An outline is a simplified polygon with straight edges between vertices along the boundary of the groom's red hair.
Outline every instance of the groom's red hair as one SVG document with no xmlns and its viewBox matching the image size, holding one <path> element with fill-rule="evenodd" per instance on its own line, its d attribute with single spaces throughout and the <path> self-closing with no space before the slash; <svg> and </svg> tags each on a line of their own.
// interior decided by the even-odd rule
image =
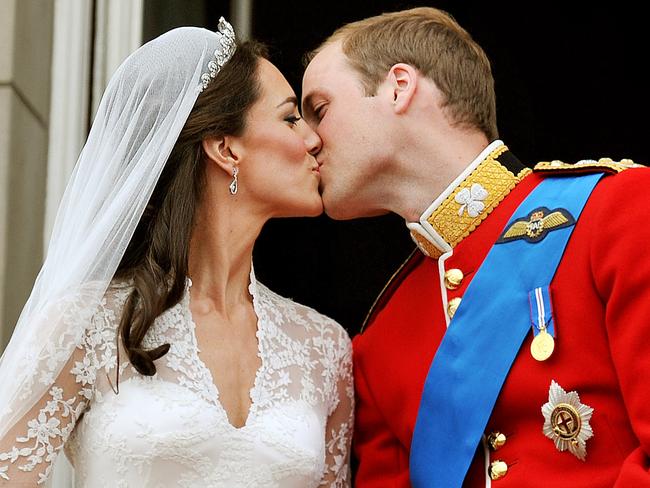
<svg viewBox="0 0 650 488">
<path fill-rule="evenodd" d="M 316 49 L 306 56 L 307 63 L 327 45 L 340 41 L 343 52 L 360 75 L 367 95 L 374 95 L 390 69 L 395 63 L 407 63 L 418 69 L 422 74 L 434 81 L 446 98 L 445 106 L 455 123 L 481 130 L 490 140 L 497 139 L 495 92 L 490 63 L 484 51 L 458 23 L 447 12 L 429 7 L 423 7 L 383 14 L 347 24 L 338 29 Z"/>
</svg>

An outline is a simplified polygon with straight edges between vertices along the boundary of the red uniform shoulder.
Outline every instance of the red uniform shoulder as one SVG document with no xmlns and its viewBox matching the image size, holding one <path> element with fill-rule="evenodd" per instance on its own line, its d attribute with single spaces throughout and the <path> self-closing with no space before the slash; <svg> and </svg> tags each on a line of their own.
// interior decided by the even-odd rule
<svg viewBox="0 0 650 488">
<path fill-rule="evenodd" d="M 400 284 L 413 268 L 424 259 L 424 255 L 415 248 L 409 255 L 392 276 L 386 284 L 370 308 L 362 325 L 359 333 L 362 334 L 366 327 L 370 325 L 377 315 L 384 307 Z"/>
</svg>

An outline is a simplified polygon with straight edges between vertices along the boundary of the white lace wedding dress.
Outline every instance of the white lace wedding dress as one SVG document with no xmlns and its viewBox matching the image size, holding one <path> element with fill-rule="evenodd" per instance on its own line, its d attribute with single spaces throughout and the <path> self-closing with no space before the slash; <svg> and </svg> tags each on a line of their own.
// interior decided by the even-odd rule
<svg viewBox="0 0 650 488">
<path fill-rule="evenodd" d="M 190 279 L 182 302 L 158 317 L 142 344 L 148 348 L 169 342 L 171 350 L 156 362 L 157 374 L 152 377 L 141 376 L 127 361 L 122 349 L 118 384 L 116 372 L 117 332 L 122 306 L 129 292 L 128 285 L 113 285 L 108 292 L 76 352 L 41 403 L 10 431 L 9 442 L 0 443 L 0 486 L 28 475 L 42 482 L 48 477 L 58 450 L 63 446 L 75 469 L 76 487 L 144 488 L 149 487 L 283 487 L 350 486 L 348 458 L 353 418 L 353 394 L 350 341 L 345 331 L 334 321 L 309 308 L 279 296 L 255 280 L 252 272 L 250 289 L 257 318 L 260 365 L 251 393 L 252 406 L 244 427 L 232 427 L 219 400 L 219 394 L 206 365 L 201 361 L 189 305 Z"/>
</svg>

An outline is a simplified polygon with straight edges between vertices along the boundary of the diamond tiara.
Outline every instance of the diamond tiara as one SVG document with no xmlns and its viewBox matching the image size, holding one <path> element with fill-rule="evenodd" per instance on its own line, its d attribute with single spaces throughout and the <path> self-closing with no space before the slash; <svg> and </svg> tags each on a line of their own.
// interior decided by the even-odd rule
<svg viewBox="0 0 650 488">
<path fill-rule="evenodd" d="M 236 47 L 235 33 L 231 24 L 221 17 L 218 24 L 218 30 L 214 33 L 217 35 L 220 47 L 215 50 L 214 57 L 208 64 L 208 72 L 201 74 L 201 92 L 207 87 L 211 80 L 215 78 L 218 73 L 225 64 L 232 56 L 235 51 Z"/>
</svg>

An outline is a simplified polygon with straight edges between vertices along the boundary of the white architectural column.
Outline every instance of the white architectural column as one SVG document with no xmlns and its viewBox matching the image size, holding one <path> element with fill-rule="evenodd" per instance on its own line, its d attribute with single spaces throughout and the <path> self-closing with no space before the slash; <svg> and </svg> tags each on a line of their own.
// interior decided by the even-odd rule
<svg viewBox="0 0 650 488">
<path fill-rule="evenodd" d="M 45 217 L 43 225 L 43 242 L 45 254 L 54 223 L 58 206 L 64 192 L 67 182 L 79 155 L 88 131 L 88 109 L 90 98 L 90 80 L 93 22 L 93 2 L 89 0 L 55 0 L 52 52 L 50 120 L 50 134 L 48 148 L 45 208 Z M 60 455 L 57 459 L 52 475 L 47 484 L 47 488 L 68 488 L 73 486 L 74 480 L 73 470 L 65 455 Z"/>
<path fill-rule="evenodd" d="M 143 0 L 96 0 L 96 5 L 94 57 L 92 94 L 92 114 L 95 114 L 108 81 L 117 68 L 125 58 L 142 44 Z"/>
<path fill-rule="evenodd" d="M 52 101 L 51 110 L 52 130 L 48 155 L 48 173 L 44 246 L 47 248 L 57 209 L 70 175 L 86 139 L 89 128 L 89 106 L 93 118 L 110 77 L 122 61 L 142 43 L 142 0 L 56 0 L 52 76 Z M 93 38 L 93 24 L 95 29 Z"/>
<path fill-rule="evenodd" d="M 89 106 L 93 118 L 99 104 L 101 97 L 110 77 L 122 61 L 142 43 L 142 0 L 56 0 L 52 76 L 52 99 L 51 110 L 52 130 L 48 155 L 48 171 L 44 246 L 47 248 L 57 209 L 70 175 L 86 139 L 89 129 Z"/>
<path fill-rule="evenodd" d="M 44 229 L 44 245 L 46 250 L 54 223 L 58 206 L 89 131 L 89 106 L 94 117 L 102 95 L 110 77 L 124 59 L 141 44 L 143 11 L 142 0 L 55 0 L 54 33 L 50 114 L 52 127 L 48 152 L 47 190 Z M 74 474 L 71 466 L 65 456 L 59 456 L 47 487 L 68 488 L 74 485 Z"/>
<path fill-rule="evenodd" d="M 52 122 L 48 151 L 48 161 L 45 220 L 44 227 L 44 245 L 46 250 L 53 226 L 57 208 L 61 199 L 69 177 L 76 162 L 88 132 L 88 109 L 90 97 L 90 70 L 91 66 L 93 9 L 92 1 L 58 0 L 55 3 L 52 63 L 51 103 L 50 112 Z"/>
</svg>

